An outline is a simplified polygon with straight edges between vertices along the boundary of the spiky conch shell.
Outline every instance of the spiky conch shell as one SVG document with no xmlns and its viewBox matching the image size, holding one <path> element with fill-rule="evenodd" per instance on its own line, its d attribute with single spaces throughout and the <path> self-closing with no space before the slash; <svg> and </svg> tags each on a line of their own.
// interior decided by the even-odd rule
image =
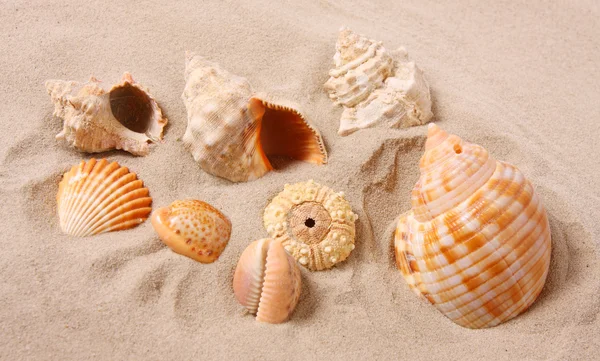
<svg viewBox="0 0 600 361">
<path fill-rule="evenodd" d="M 382 43 L 357 34 L 344 27 L 339 32 L 334 61 L 336 67 L 329 72 L 330 77 L 324 86 L 335 103 L 344 107 L 340 122 L 339 134 L 343 136 L 348 135 L 360 129 L 370 127 L 383 122 L 393 128 L 403 128 L 427 123 L 433 117 L 429 86 L 421 69 L 413 62 L 409 61 L 406 49 L 400 48 L 394 52 L 389 52 L 383 47 Z"/>
<path fill-rule="evenodd" d="M 494 160 L 483 147 L 463 141 L 457 136 L 448 134 L 435 125 L 430 123 L 425 153 L 420 162 L 421 176 L 412 193 L 412 210 L 400 217 L 395 236 L 395 248 L 397 265 L 412 290 L 426 299 L 446 316 L 459 325 L 470 328 L 490 327 L 511 319 L 527 309 L 541 292 L 549 269 L 551 242 L 550 230 L 545 210 L 532 185 L 517 168 L 510 164 Z"/>
<path fill-rule="evenodd" d="M 83 161 L 63 175 L 56 198 L 60 225 L 63 232 L 75 236 L 88 236 L 113 231 L 122 230 L 134 227 L 145 221 L 150 213 L 152 200 L 147 189 L 143 186 L 143 182 L 137 178 L 136 174 L 121 166 L 116 162 L 109 163 L 106 159 L 99 160 L 92 159 L 87 162 Z"/>
<path fill-rule="evenodd" d="M 217 260 L 225 248 L 230 238 L 232 227 L 230 220 L 216 208 L 205 202 L 197 200 L 176 200 L 168 206 L 160 208 L 154 211 L 151 218 L 152 224 L 161 240 L 175 252 L 188 257 L 202 263 L 211 263 Z"/>
<path fill-rule="evenodd" d="M 235 296 L 239 303 L 248 309 L 250 313 L 255 314 L 257 321 L 269 323 L 280 323 L 286 321 L 290 316 L 299 300 L 301 289 L 301 273 L 295 261 L 284 249 L 280 243 L 271 239 L 261 239 L 251 243 L 244 251 L 239 260 L 234 273 L 233 286 Z"/>
<path fill-rule="evenodd" d="M 99 85 L 100 81 L 93 77 L 86 84 L 73 81 L 53 80 L 46 81 L 45 86 L 55 107 L 54 115 L 64 120 L 63 129 L 55 138 L 63 139 L 70 145 L 84 152 L 93 153 L 106 151 L 114 149 L 121 149 L 136 155 L 147 155 L 149 151 L 149 142 L 159 142 L 163 136 L 163 128 L 168 122 L 157 103 L 147 90 L 133 80 L 130 74 L 126 72 L 122 78 L 121 83 L 115 85 L 107 92 Z M 124 126 L 115 116 L 113 110 L 119 112 L 119 117 L 129 118 Z"/>
<path fill-rule="evenodd" d="M 286 250 L 302 265 L 312 270 L 321 270 L 330 268 L 346 259 L 355 247 L 355 223 L 358 217 L 353 211 L 343 192 L 335 192 L 330 188 L 310 180 L 290 185 L 286 184 L 283 191 L 276 196 L 265 209 L 263 219 L 264 226 L 272 238 L 282 243 Z"/>
<path fill-rule="evenodd" d="M 217 65 L 194 53 L 188 52 L 186 56 L 186 85 L 182 97 L 187 109 L 188 123 L 183 139 L 184 144 L 191 152 L 194 158 L 206 172 L 236 182 L 250 181 L 262 176 L 273 168 L 267 156 L 276 155 L 289 156 L 296 159 L 317 164 L 326 164 L 327 154 L 319 131 L 307 121 L 298 109 L 287 102 L 275 101 L 263 94 L 255 94 L 246 79 L 231 74 Z"/>
</svg>

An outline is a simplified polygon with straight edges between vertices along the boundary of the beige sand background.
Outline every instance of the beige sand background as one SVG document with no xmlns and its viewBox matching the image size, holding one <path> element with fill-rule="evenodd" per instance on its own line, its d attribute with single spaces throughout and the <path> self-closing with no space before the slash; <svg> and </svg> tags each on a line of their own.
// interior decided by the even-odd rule
<svg viewBox="0 0 600 361">
<path fill-rule="evenodd" d="M 1 205 L 0 298 L 0 359 L 135 359 L 156 360 L 179 359 L 330 359 L 591 360 L 600 358 L 600 264 L 598 256 L 600 229 L 600 45 L 599 6 L 597 1 L 550 2 L 406 1 L 195 1 L 134 3 L 129 1 L 4 1 L 0 1 L 0 187 Z M 404 45 L 425 72 L 432 87 L 437 122 L 443 128 L 486 147 L 494 157 L 516 164 L 534 183 L 547 208 L 552 230 L 553 253 L 548 282 L 538 301 L 527 313 L 494 329 L 470 330 L 455 325 L 411 293 L 394 265 L 389 251 L 391 223 L 398 214 L 409 208 L 410 191 L 418 176 L 417 162 L 423 150 L 426 126 L 406 130 L 370 129 L 343 138 L 336 135 L 341 108 L 335 108 L 322 89 L 330 65 L 339 26 L 344 25 L 383 42 L 390 49 Z M 142 158 L 117 151 L 100 155 L 132 168 L 147 183 L 157 208 L 180 198 L 198 198 L 214 204 L 232 219 L 234 235 L 219 261 L 206 266 L 171 252 L 158 240 L 149 221 L 132 230 L 81 239 L 61 234 L 57 221 L 55 197 L 61 174 L 82 158 L 90 158 L 53 139 L 62 127 L 43 85 L 50 78 L 86 81 L 93 74 L 110 86 L 126 70 L 152 91 L 170 119 L 164 143 Z M 234 184 L 202 172 L 181 144 L 187 118 L 180 96 L 184 86 L 184 50 L 196 50 L 232 72 L 247 77 L 255 88 L 297 101 L 322 132 L 330 153 L 330 164 L 322 167 L 280 160 L 276 162 L 278 170 L 253 183 Z M 286 184 L 311 178 L 345 193 L 359 217 L 357 248 L 346 262 L 331 271 L 314 273 L 303 270 L 303 295 L 290 323 L 275 326 L 258 323 L 237 304 L 231 290 L 232 271 L 240 254 L 250 241 L 267 236 L 261 224 L 263 207 Z"/>
</svg>

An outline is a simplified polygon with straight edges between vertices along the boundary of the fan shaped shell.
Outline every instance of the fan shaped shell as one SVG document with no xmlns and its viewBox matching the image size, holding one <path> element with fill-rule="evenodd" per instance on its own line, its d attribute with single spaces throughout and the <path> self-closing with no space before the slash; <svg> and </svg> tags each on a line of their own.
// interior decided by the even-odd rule
<svg viewBox="0 0 600 361">
<path fill-rule="evenodd" d="M 256 179 L 273 169 L 267 156 L 287 156 L 300 160 L 318 164 L 327 163 L 327 156 L 322 138 L 317 129 L 309 123 L 297 108 L 285 102 L 275 101 L 263 94 L 255 94 L 246 79 L 229 73 L 217 65 L 194 53 L 188 53 L 186 65 L 186 85 L 182 98 L 186 106 L 188 115 L 188 125 L 182 140 L 195 159 L 206 172 L 236 182 L 248 181 Z"/>
<path fill-rule="evenodd" d="M 459 325 L 471 328 L 490 327 L 511 319 L 527 309 L 535 300 L 543 288 L 549 268 L 551 246 L 550 231 L 545 210 L 532 185 L 517 168 L 510 164 L 494 160 L 483 147 L 463 141 L 457 136 L 448 134 L 435 125 L 430 124 L 425 153 L 420 162 L 421 176 L 412 193 L 412 209 L 400 217 L 395 237 L 396 263 L 411 289 L 426 299 L 446 316 Z"/>
<path fill-rule="evenodd" d="M 122 149 L 136 155 L 145 155 L 149 153 L 149 142 L 156 142 L 162 139 L 163 129 L 167 121 L 157 103 L 147 90 L 133 80 L 129 73 L 125 73 L 120 83 L 115 85 L 107 92 L 99 85 L 100 81 L 93 77 L 86 83 L 82 84 L 74 81 L 48 80 L 45 85 L 55 106 L 54 115 L 64 120 L 63 129 L 55 138 L 63 139 L 70 145 L 84 152 L 93 153 L 116 149 Z"/>
<path fill-rule="evenodd" d="M 87 236 L 112 231 L 122 230 L 134 227 L 146 220 L 151 211 L 151 201 L 148 189 L 143 186 L 143 182 L 137 178 L 136 174 L 129 171 L 127 167 L 122 167 L 116 162 L 109 163 L 106 159 L 99 160 L 92 159 L 87 162 L 83 161 L 78 165 L 71 168 L 69 172 L 65 173 L 59 185 L 57 196 L 57 204 L 60 226 L 63 232 L 75 236 Z"/>
<path fill-rule="evenodd" d="M 342 28 L 339 34 L 334 58 L 335 68 L 329 72 L 330 77 L 324 86 L 332 100 L 344 107 L 340 122 L 339 134 L 345 136 L 361 129 L 384 123 L 393 128 L 401 128 L 424 124 L 432 119 L 430 90 L 423 73 L 408 57 L 406 50 L 401 48 L 394 52 L 389 52 L 383 47 L 382 43 L 357 34 L 346 28 Z"/>
<path fill-rule="evenodd" d="M 255 314 L 257 321 L 269 323 L 280 323 L 286 321 L 293 311 L 300 297 L 301 285 L 301 276 L 300 271 L 294 259 L 288 255 L 280 243 L 271 239 L 262 239 L 253 242 L 245 249 L 240 258 L 234 273 L 233 286 L 235 296 L 240 304 L 247 308 L 250 313 Z"/>
<path fill-rule="evenodd" d="M 202 263 L 211 263 L 216 261 L 225 248 L 230 238 L 232 228 L 230 220 L 218 210 L 209 204 L 198 200 L 177 200 L 167 207 L 160 208 L 153 212 L 151 221 L 161 240 L 175 252 L 193 259 Z"/>
<path fill-rule="evenodd" d="M 272 237 L 283 244 L 286 250 L 302 265 L 312 270 L 321 270 L 330 268 L 346 259 L 355 247 L 355 222 L 358 217 L 352 210 L 350 204 L 345 200 L 343 192 L 335 192 L 330 188 L 311 181 L 285 186 L 283 191 L 277 195 L 265 209 L 263 218 L 264 226 Z"/>
</svg>

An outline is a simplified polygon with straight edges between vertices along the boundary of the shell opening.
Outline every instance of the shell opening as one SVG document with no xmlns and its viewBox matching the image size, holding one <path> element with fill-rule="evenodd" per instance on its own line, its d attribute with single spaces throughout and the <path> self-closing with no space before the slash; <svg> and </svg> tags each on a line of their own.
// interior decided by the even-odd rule
<svg viewBox="0 0 600 361">
<path fill-rule="evenodd" d="M 133 132 L 144 133 L 150 128 L 153 116 L 152 102 L 149 96 L 144 91 L 126 81 L 124 84 L 111 90 L 110 93 L 110 105 L 112 114 L 118 122 Z"/>
<path fill-rule="evenodd" d="M 307 218 L 305 221 L 305 226 L 309 228 L 313 228 L 314 227 L 316 222 L 315 221 L 315 220 L 311 218 Z"/>
<path fill-rule="evenodd" d="M 307 124 L 301 114 L 290 108 L 269 104 L 262 101 L 265 110 L 262 120 L 260 136 L 260 142 L 264 152 L 267 157 L 280 156 L 286 156 L 295 159 L 312 163 L 321 164 L 326 163 L 326 156 L 318 133 Z"/>
</svg>

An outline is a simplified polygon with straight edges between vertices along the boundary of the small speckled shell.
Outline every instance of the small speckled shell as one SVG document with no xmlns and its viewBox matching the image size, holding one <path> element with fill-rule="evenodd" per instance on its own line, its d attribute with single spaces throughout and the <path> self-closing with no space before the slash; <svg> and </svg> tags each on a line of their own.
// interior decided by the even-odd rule
<svg viewBox="0 0 600 361">
<path fill-rule="evenodd" d="M 153 225 L 161 240 L 175 252 L 193 259 L 202 263 L 211 263 L 217 260 L 229 241 L 232 228 L 230 220 L 218 210 L 207 203 L 197 200 L 177 200 L 167 207 L 160 208 L 153 212 L 151 219 Z"/>
<path fill-rule="evenodd" d="M 57 196 L 57 206 L 61 229 L 65 233 L 76 236 L 87 236 L 112 231 L 122 230 L 134 227 L 146 220 L 151 211 L 151 199 L 147 188 L 143 187 L 143 182 L 137 179 L 136 173 L 131 173 L 126 167 L 121 167 L 116 161 L 109 164 L 106 159 L 99 160 L 92 159 L 87 162 L 83 161 L 77 166 L 73 166 L 69 172 L 65 173 L 59 185 Z"/>
<path fill-rule="evenodd" d="M 283 191 L 277 195 L 265 209 L 263 218 L 264 226 L 272 237 L 282 243 L 286 250 L 301 264 L 312 270 L 321 270 L 333 267 L 337 263 L 344 261 L 355 247 L 355 222 L 358 217 L 352 210 L 350 204 L 345 200 L 343 192 L 336 193 L 331 189 L 311 181 L 285 186 Z"/>
<path fill-rule="evenodd" d="M 346 28 L 341 28 L 336 47 L 336 53 L 334 57 L 335 68 L 329 72 L 330 77 L 324 86 L 332 100 L 344 107 L 340 122 L 339 134 L 343 136 L 348 135 L 360 129 L 383 123 L 393 128 L 401 128 L 424 124 L 432 119 L 430 90 L 423 73 L 413 62 L 409 61 L 407 51 L 403 47 L 394 52 L 389 52 L 378 42 L 357 34 Z"/>
<path fill-rule="evenodd" d="M 280 243 L 271 239 L 262 239 L 253 242 L 245 249 L 240 258 L 234 274 L 233 287 L 235 296 L 239 303 L 248 309 L 249 313 L 256 314 L 256 321 L 271 323 L 280 323 L 286 321 L 293 311 L 299 299 L 301 290 L 301 273 L 294 259 L 289 256 Z"/>
<path fill-rule="evenodd" d="M 182 97 L 187 109 L 188 117 L 188 125 L 182 140 L 195 159 L 206 172 L 236 182 L 258 179 L 273 168 L 267 156 L 288 156 L 295 159 L 317 164 L 326 164 L 327 156 L 322 138 L 317 129 L 309 123 L 296 107 L 285 102 L 274 101 L 263 94 L 255 94 L 246 79 L 229 73 L 217 65 L 193 53 L 188 53 L 186 64 L 186 85 Z"/>
<path fill-rule="evenodd" d="M 532 185 L 514 165 L 492 159 L 483 147 L 466 142 L 454 135 L 449 135 L 434 124 L 430 124 L 425 153 L 420 162 L 421 176 L 412 193 L 412 210 L 400 217 L 395 236 L 395 248 L 397 265 L 412 290 L 426 299 L 446 316 L 459 325 L 471 328 L 490 327 L 511 319 L 527 309 L 541 292 L 548 272 L 551 249 L 551 236 L 545 210 Z"/>
<path fill-rule="evenodd" d="M 167 121 L 157 103 L 147 90 L 133 80 L 129 73 L 124 73 L 121 83 L 115 85 L 107 92 L 99 85 L 100 81 L 92 77 L 89 82 L 82 84 L 74 81 L 48 80 L 45 85 L 55 106 L 54 115 L 64 120 L 63 129 L 55 138 L 63 139 L 70 145 L 84 152 L 94 153 L 115 149 L 122 149 L 136 155 L 145 155 L 149 153 L 149 142 L 156 142 L 162 139 L 163 129 Z"/>
</svg>

